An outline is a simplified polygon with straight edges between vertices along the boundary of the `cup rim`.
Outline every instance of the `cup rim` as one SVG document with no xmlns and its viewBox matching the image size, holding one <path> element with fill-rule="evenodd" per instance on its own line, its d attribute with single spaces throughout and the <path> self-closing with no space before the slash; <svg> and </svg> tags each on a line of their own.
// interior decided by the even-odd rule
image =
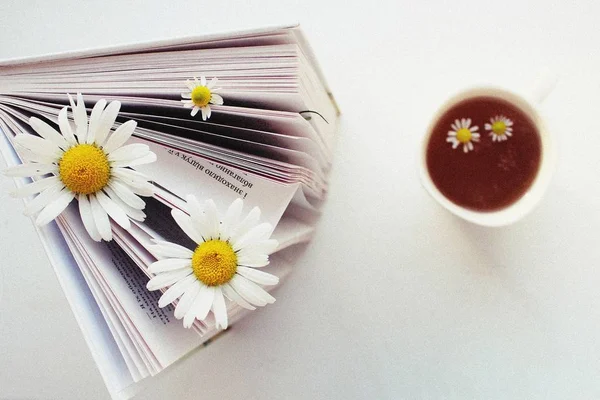
<svg viewBox="0 0 600 400">
<path fill-rule="evenodd" d="M 452 213 L 468 221 L 482 226 L 497 227 L 508 225 L 516 222 L 531 212 L 539 203 L 543 197 L 552 177 L 556 161 L 556 152 L 552 138 L 548 131 L 544 121 L 533 101 L 525 99 L 526 97 L 514 92 L 500 87 L 490 86 L 477 86 L 462 90 L 449 97 L 437 110 L 431 119 L 421 143 L 419 170 L 421 183 L 429 194 L 435 200 L 446 209 Z M 435 185 L 429 174 L 427 166 L 427 147 L 434 127 L 442 115 L 460 101 L 479 96 L 493 97 L 502 99 L 509 102 L 517 107 L 523 112 L 534 122 L 541 140 L 541 156 L 539 168 L 534 181 L 523 195 L 517 201 L 502 209 L 493 211 L 476 211 L 457 205 L 444 196 Z"/>
</svg>

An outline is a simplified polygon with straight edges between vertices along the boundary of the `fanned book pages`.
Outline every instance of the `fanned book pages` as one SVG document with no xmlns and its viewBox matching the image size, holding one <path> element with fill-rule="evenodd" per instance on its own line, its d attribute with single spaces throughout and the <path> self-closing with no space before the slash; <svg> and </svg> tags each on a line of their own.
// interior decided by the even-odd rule
<svg viewBox="0 0 600 400">
<path fill-rule="evenodd" d="M 255 309 L 276 301 L 270 293 L 291 270 L 297 245 L 310 239 L 327 191 L 327 179 L 335 141 L 339 112 L 311 50 L 298 27 L 294 26 L 82 52 L 3 62 L 0 69 L 0 148 L 9 168 L 3 173 L 16 179 L 15 195 L 25 199 L 24 214 L 31 217 L 111 395 L 115 398 L 131 398 L 143 385 L 144 379 L 157 374 Z"/>
</svg>

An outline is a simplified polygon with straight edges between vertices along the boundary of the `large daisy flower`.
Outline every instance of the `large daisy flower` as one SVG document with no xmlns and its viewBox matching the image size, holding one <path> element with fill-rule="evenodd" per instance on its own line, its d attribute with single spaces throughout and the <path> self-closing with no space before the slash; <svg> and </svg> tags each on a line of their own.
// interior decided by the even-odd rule
<svg viewBox="0 0 600 400">
<path fill-rule="evenodd" d="M 504 141 L 508 139 L 508 137 L 512 136 L 512 131 L 513 121 L 503 115 L 498 115 L 490 119 L 490 123 L 485 123 L 484 128 L 489 131 L 490 131 L 489 135 L 492 136 L 492 141 Z"/>
<path fill-rule="evenodd" d="M 40 212 L 36 220 L 36 225 L 43 225 L 53 220 L 68 206 L 73 199 L 77 198 L 82 221 L 89 235 L 96 241 L 112 239 L 109 217 L 126 230 L 130 228 L 130 218 L 143 221 L 145 202 L 137 195 L 150 196 L 155 192 L 146 177 L 129 167 L 154 162 L 157 156 L 145 144 L 131 144 L 123 146 L 136 128 L 136 122 L 131 120 L 124 123 L 113 132 L 111 130 L 120 109 L 120 102 L 114 101 L 109 104 L 103 99 L 99 100 L 92 109 L 89 121 L 82 95 L 77 94 L 77 106 L 69 94 L 75 125 L 74 132 L 67 116 L 67 106 L 60 110 L 58 117 L 59 132 L 38 118 L 30 117 L 29 124 L 41 137 L 29 134 L 20 134 L 15 137 L 14 142 L 24 149 L 24 155 L 31 161 L 5 170 L 6 175 L 16 177 L 44 177 L 15 191 L 14 196 L 23 197 L 39 193 L 34 199 L 27 204 L 24 212 L 27 216 Z"/>
<path fill-rule="evenodd" d="M 227 309 L 224 297 L 247 309 L 254 310 L 256 306 L 263 306 L 276 300 L 259 285 L 274 285 L 278 283 L 278 277 L 256 269 L 268 265 L 269 261 L 268 255 L 274 251 L 278 245 L 277 241 L 269 238 L 272 227 L 267 223 L 259 224 L 260 210 L 256 206 L 242 219 L 243 200 L 238 199 L 233 202 L 224 215 L 220 216 L 214 202 L 208 199 L 202 206 L 194 196 L 187 196 L 187 201 L 189 216 L 180 210 L 174 209 L 171 215 L 182 229 L 197 245 L 194 251 L 170 242 L 159 241 L 148 249 L 160 259 L 149 267 L 149 273 L 157 274 L 146 284 L 149 290 L 163 289 L 170 286 L 159 299 L 159 307 L 164 307 L 179 299 L 176 305 L 174 314 L 177 319 L 183 318 L 183 325 L 187 328 L 191 327 L 195 320 L 204 320 L 212 309 L 218 328 L 226 329 L 228 325 Z"/>
<path fill-rule="evenodd" d="M 215 86 L 218 80 L 215 76 L 207 85 L 206 77 L 202 76 L 199 82 L 195 76 L 193 81 L 187 80 L 186 83 L 190 91 L 182 94 L 181 95 L 184 100 L 180 100 L 186 108 L 192 108 L 191 115 L 195 116 L 199 110 L 202 112 L 202 119 L 207 120 L 211 115 L 211 111 L 210 104 L 221 105 L 223 104 L 223 98 L 215 92 L 221 89 L 215 88 Z"/>
<path fill-rule="evenodd" d="M 473 142 L 478 142 L 480 137 L 478 130 L 478 126 L 471 126 L 471 118 L 463 118 L 459 120 L 457 119 L 451 125 L 452 130 L 448 131 L 447 143 L 448 142 L 452 143 L 452 148 L 456 149 L 459 145 L 463 144 L 463 150 L 466 154 L 469 151 L 474 149 Z"/>
</svg>

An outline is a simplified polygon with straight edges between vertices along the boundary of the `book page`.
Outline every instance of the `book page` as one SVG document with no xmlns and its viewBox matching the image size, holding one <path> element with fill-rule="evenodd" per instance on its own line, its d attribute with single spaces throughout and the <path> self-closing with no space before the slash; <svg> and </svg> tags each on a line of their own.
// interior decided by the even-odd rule
<svg viewBox="0 0 600 400">
<path fill-rule="evenodd" d="M 257 205 L 261 210 L 261 220 L 269 223 L 275 227 L 299 187 L 299 184 L 282 184 L 260 177 L 251 175 L 233 167 L 226 166 L 208 161 L 181 150 L 176 150 L 145 140 L 133 137 L 129 142 L 147 144 L 157 156 L 159 161 L 149 164 L 137 166 L 137 170 L 151 177 L 157 183 L 182 198 L 189 194 L 195 195 L 198 200 L 202 202 L 207 199 L 213 199 L 222 214 L 226 211 L 228 206 L 238 197 L 244 200 L 244 213 L 248 212 Z M 168 163 L 168 168 L 163 167 Z"/>
</svg>

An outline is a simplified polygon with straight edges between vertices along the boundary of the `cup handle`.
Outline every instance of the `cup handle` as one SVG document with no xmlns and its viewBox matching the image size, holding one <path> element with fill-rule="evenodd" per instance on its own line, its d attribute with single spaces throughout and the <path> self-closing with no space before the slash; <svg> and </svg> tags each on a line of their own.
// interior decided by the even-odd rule
<svg viewBox="0 0 600 400">
<path fill-rule="evenodd" d="M 557 83 L 558 79 L 558 75 L 549 68 L 543 68 L 539 73 L 526 92 L 528 97 L 533 103 L 537 104 L 541 104 L 545 99 L 552 91 L 555 87 Z"/>
</svg>

